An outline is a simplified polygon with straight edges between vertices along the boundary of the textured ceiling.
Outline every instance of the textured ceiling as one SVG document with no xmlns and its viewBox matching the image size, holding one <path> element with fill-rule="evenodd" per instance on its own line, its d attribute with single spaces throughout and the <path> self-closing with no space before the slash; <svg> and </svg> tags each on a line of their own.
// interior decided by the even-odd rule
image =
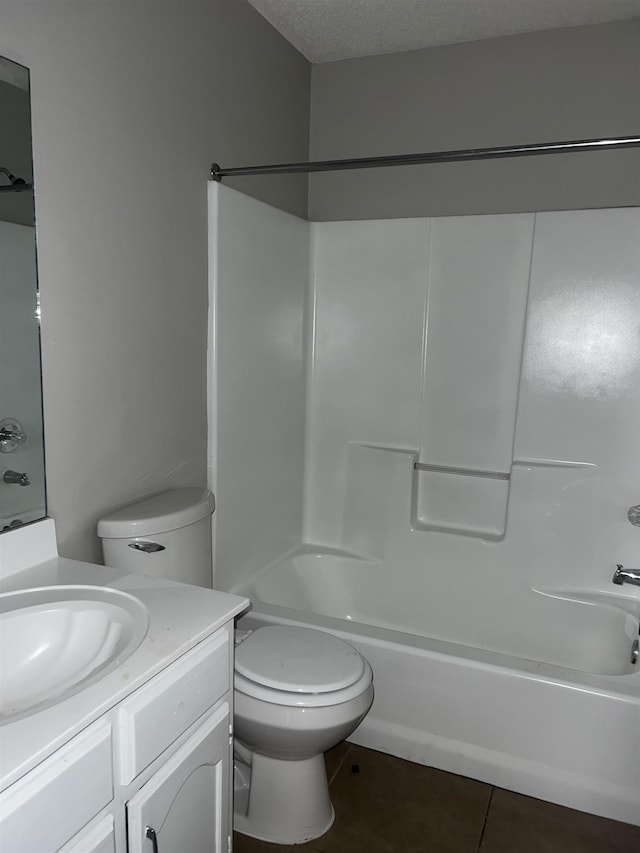
<svg viewBox="0 0 640 853">
<path fill-rule="evenodd" d="M 640 0 L 248 0 L 252 5 L 312 63 L 318 63 L 363 56 L 412 50 L 431 46 L 476 40 L 519 33 L 624 19 L 640 15 Z"/>
</svg>

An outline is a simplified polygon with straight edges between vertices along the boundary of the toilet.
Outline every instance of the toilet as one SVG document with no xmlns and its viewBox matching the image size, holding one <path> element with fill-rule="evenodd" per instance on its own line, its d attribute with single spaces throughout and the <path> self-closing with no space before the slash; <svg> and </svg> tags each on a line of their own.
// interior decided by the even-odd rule
<svg viewBox="0 0 640 853">
<path fill-rule="evenodd" d="M 322 835 L 333 824 L 334 812 L 330 801 L 323 753 L 350 735 L 369 709 L 373 699 L 372 673 L 368 662 L 347 643 L 327 633 L 302 627 L 273 625 L 258 629 L 236 647 L 234 711 L 236 765 L 234 827 L 239 831 L 263 840 L 284 843 L 300 843 Z"/>
<path fill-rule="evenodd" d="M 333 823 L 334 814 L 329 795 L 323 753 L 350 735 L 367 713 L 373 700 L 372 670 L 368 663 L 352 646 L 334 636 L 315 629 L 286 625 L 270 625 L 251 631 L 237 631 L 234 685 L 234 828 L 240 832 L 265 841 L 284 844 L 304 843 L 325 833 Z M 98 534 L 102 541 L 105 566 L 208 587 L 216 585 L 212 559 L 211 518 L 215 505 L 212 493 L 199 488 L 179 488 L 164 492 L 118 510 L 98 521 Z"/>
</svg>

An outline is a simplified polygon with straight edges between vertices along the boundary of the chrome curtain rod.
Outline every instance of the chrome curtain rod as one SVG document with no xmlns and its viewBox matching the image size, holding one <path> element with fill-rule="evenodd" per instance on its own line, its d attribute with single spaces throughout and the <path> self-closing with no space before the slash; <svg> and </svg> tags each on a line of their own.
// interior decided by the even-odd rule
<svg viewBox="0 0 640 853">
<path fill-rule="evenodd" d="M 510 158 L 524 156 L 590 151 L 609 150 L 640 147 L 640 136 L 625 136 L 616 138 L 594 139 L 501 147 L 496 147 L 388 156 L 269 165 L 223 168 L 217 163 L 211 164 L 210 179 L 220 182 L 225 177 L 232 177 L 271 174 L 306 173 L 396 166 Z"/>
</svg>

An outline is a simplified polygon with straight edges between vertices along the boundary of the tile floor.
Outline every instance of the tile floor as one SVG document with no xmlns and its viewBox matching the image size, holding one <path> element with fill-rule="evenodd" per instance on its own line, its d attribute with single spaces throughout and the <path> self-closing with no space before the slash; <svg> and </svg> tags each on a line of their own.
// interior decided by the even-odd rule
<svg viewBox="0 0 640 853">
<path fill-rule="evenodd" d="M 344 742 L 326 755 L 327 770 L 336 817 L 333 827 L 325 835 L 306 844 L 293 846 L 270 844 L 235 834 L 234 853 L 389 853 L 640 853 L 640 828 L 586 814 L 499 789 L 467 778 L 422 766 Z"/>
</svg>

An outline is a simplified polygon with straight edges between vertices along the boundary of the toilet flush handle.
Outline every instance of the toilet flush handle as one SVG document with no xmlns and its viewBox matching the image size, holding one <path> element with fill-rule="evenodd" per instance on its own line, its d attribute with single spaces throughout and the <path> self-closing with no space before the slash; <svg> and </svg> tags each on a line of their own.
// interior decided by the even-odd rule
<svg viewBox="0 0 640 853">
<path fill-rule="evenodd" d="M 144 541 L 146 542 L 133 542 L 129 543 L 128 547 L 133 549 L 139 551 L 149 554 L 159 552 L 165 550 L 165 546 L 158 543 Z"/>
</svg>

